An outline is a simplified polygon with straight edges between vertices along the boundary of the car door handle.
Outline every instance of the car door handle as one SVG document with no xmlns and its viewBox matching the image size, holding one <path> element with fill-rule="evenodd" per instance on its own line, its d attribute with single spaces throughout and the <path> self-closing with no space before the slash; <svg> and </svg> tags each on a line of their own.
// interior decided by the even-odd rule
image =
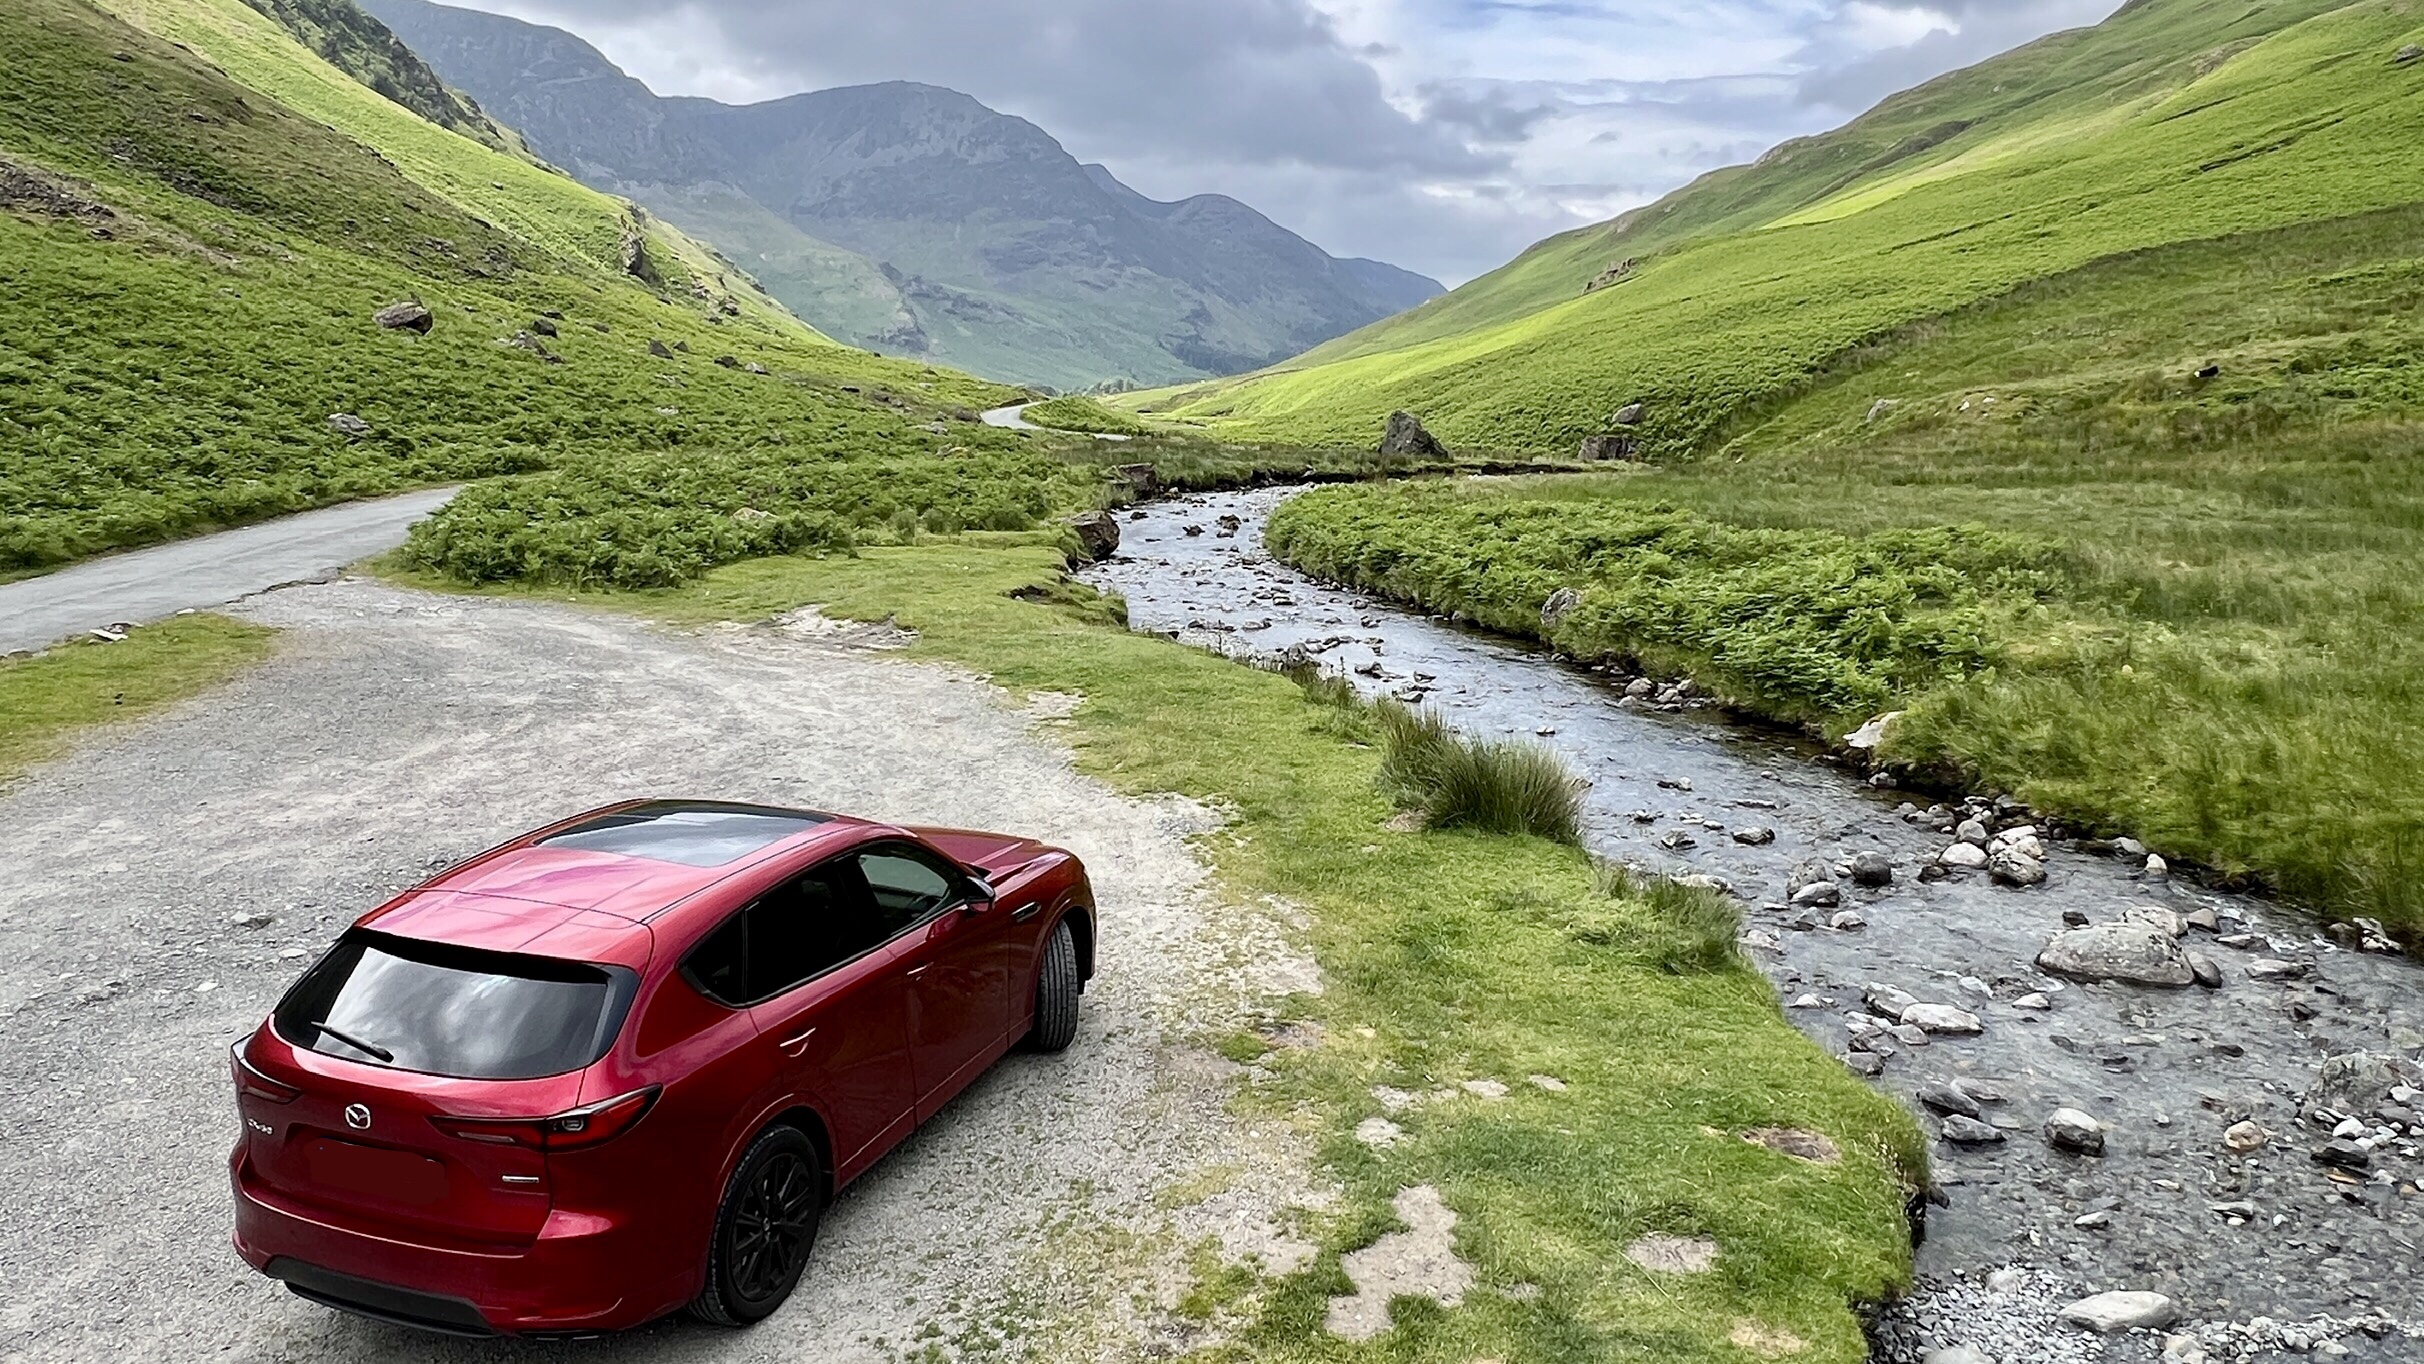
<svg viewBox="0 0 2424 1364">
<path fill-rule="evenodd" d="M 1030 902 L 1013 911 L 1010 917 L 1015 923 L 1025 923 L 1038 916 L 1041 910 L 1040 902 Z"/>
<path fill-rule="evenodd" d="M 931 968 L 932 963 L 924 963 L 909 969 L 905 974 L 905 978 L 909 980 L 916 980 L 927 974 Z"/>
<path fill-rule="evenodd" d="M 797 1035 L 778 1043 L 779 1048 L 786 1054 L 795 1057 L 803 1054 L 816 1032 L 817 1028 L 811 1027 Z"/>
</svg>

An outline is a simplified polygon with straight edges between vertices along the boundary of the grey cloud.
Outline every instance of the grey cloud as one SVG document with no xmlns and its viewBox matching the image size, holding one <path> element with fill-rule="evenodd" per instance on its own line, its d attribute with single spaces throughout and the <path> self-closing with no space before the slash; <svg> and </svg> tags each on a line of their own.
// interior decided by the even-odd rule
<svg viewBox="0 0 2424 1364">
<path fill-rule="evenodd" d="M 1548 101 L 1519 102 L 1511 90 L 1491 83 L 1432 83 L 1426 83 L 1417 88 L 1428 120 L 1459 130 L 1472 141 L 1488 144 L 1509 144 L 1525 142 L 1536 124 L 1560 112 L 1558 104 Z"/>
<path fill-rule="evenodd" d="M 904 78 L 948 86 L 1038 123 L 1093 159 L 1145 154 L 1201 154 L 1231 161 L 1468 177 L 1501 168 L 1504 158 L 1466 145 L 1460 128 L 1408 116 L 1387 102 L 1378 73 L 1304 0 L 794 0 L 691 0 L 677 14 L 720 36 L 723 47 L 760 74 L 793 77 L 804 87 Z M 569 29 L 599 20 L 621 25 L 663 23 L 670 17 L 660 0 L 528 0 Z"/>
</svg>

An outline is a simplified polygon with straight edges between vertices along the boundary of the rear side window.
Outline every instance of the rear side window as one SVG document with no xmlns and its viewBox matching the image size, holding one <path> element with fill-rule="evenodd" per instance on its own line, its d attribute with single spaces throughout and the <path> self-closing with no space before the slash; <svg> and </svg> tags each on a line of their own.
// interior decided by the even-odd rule
<svg viewBox="0 0 2424 1364">
<path fill-rule="evenodd" d="M 885 885 L 874 883 L 879 870 L 866 856 L 846 856 L 814 869 L 775 889 L 724 923 L 697 946 L 685 960 L 685 970 L 701 992 L 731 1008 L 770 1000 L 882 946 L 947 896 L 951 885 L 941 874 L 919 863 L 890 858 Z"/>
<path fill-rule="evenodd" d="M 288 1042 L 323 1054 L 410 1071 L 457 1078 L 530 1079 L 580 1070 L 603 1055 L 619 1029 L 638 979 L 629 969 L 431 944 L 356 929 L 345 938 L 283 999 L 274 1016 L 276 1029 Z"/>
</svg>

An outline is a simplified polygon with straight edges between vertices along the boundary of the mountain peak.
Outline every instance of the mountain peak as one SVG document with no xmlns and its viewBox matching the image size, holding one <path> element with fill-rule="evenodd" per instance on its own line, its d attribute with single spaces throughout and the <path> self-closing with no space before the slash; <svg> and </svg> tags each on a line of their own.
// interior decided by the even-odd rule
<svg viewBox="0 0 2424 1364">
<path fill-rule="evenodd" d="M 1277 361 L 1443 292 L 1437 282 L 1375 263 L 1338 260 L 1233 197 L 1207 194 L 1164 204 L 1123 185 L 1106 166 L 1080 164 L 1048 131 L 949 88 L 902 79 L 830 88 L 737 107 L 700 97 L 660 98 L 572 33 L 424 0 L 368 0 L 374 10 L 443 76 L 523 134 L 533 149 L 593 186 L 629 196 L 724 250 L 801 316 L 833 335 L 884 351 L 906 351 L 999 379 L 1071 389 L 1117 380 L 1148 384 L 1245 371 Z"/>
</svg>

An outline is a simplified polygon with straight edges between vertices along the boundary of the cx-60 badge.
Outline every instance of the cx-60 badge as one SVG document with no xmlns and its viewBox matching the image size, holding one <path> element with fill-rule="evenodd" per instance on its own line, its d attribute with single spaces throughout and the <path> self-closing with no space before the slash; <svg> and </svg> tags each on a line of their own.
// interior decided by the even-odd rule
<svg viewBox="0 0 2424 1364">
<path fill-rule="evenodd" d="M 353 1103 L 344 1110 L 344 1119 L 349 1127 L 356 1130 L 365 1130 L 370 1126 L 372 1118 L 370 1110 L 362 1103 Z"/>
</svg>

